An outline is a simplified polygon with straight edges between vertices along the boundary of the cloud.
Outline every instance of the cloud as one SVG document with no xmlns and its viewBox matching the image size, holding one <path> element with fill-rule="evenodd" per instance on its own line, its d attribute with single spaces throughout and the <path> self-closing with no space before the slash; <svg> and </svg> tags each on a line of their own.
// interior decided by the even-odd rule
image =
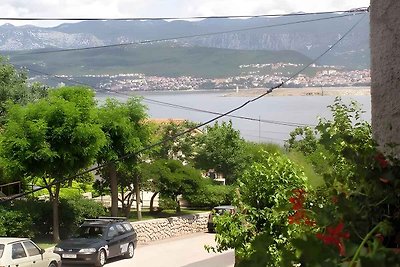
<svg viewBox="0 0 400 267">
<path fill-rule="evenodd" d="M 305 12 L 326 11 L 347 9 L 369 5 L 369 0 L 350 0 L 346 1 L 328 0 L 305 0 L 301 1 L 285 0 L 173 0 L 69 0 L 2 0 L 0 3 L 0 9 L 3 17 L 81 17 L 85 18 L 98 17 L 175 17 L 202 16 L 225 15 L 247 15 L 281 13 L 287 13 L 301 11 Z M 42 22 L 41 24 L 50 25 L 55 25 L 60 22 Z M 17 25 L 26 24 L 28 22 L 19 22 L 15 21 L 10 23 Z"/>
</svg>

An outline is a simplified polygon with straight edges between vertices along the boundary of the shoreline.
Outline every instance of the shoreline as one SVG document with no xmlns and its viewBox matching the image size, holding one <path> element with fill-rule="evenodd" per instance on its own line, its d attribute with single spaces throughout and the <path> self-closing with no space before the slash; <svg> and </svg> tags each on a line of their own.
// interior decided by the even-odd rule
<svg viewBox="0 0 400 267">
<path fill-rule="evenodd" d="M 277 96 L 370 96 L 370 87 L 306 87 L 304 88 L 281 88 L 275 89 L 272 93 L 265 95 L 270 97 Z M 244 89 L 225 94 L 224 96 L 229 97 L 252 97 L 262 95 L 260 94 L 265 93 L 268 88 L 264 88 L 260 89 Z"/>
</svg>

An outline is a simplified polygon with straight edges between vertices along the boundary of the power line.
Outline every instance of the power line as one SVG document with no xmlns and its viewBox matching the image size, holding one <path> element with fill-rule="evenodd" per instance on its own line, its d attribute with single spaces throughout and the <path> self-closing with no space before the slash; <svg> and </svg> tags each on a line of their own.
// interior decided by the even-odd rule
<svg viewBox="0 0 400 267">
<path fill-rule="evenodd" d="M 170 107 L 185 110 L 204 113 L 215 115 L 220 115 L 223 113 L 213 111 L 195 108 L 171 103 L 152 99 L 141 96 L 142 99 L 146 102 L 162 106 Z M 305 127 L 307 126 L 314 127 L 315 125 L 299 123 L 295 122 L 279 121 L 273 120 L 258 119 L 251 117 L 242 116 L 234 115 L 227 115 L 227 117 L 252 121 L 265 123 L 285 126 L 292 127 Z M 71 82 L 78 85 L 88 86 L 94 88 L 96 87 L 91 84 L 80 82 L 75 79 L 70 79 L 51 74 L 40 71 L 35 70 L 24 66 L 20 66 L 15 64 L 15 65 L 29 70 L 30 71 L 46 76 L 55 78 L 62 81 Z M 114 91 L 104 90 L 104 91 L 130 97 L 135 95 Z"/>
<path fill-rule="evenodd" d="M 188 35 L 157 39 L 131 42 L 115 44 L 104 45 L 98 46 L 94 46 L 79 48 L 61 49 L 40 51 L 26 52 L 13 55 L 13 57 L 16 57 L 28 55 L 34 55 L 65 52 L 80 51 L 108 48 L 117 47 L 123 47 L 136 45 L 149 44 L 176 40 L 217 35 L 233 33 L 262 29 L 278 27 L 298 24 L 314 22 L 353 16 L 361 15 L 366 12 L 357 11 L 359 12 L 349 13 L 341 15 L 327 17 L 314 19 L 303 20 L 292 22 L 274 24 L 252 27 L 222 31 L 206 33 Z"/>
<path fill-rule="evenodd" d="M 205 16 L 198 16 L 176 17 L 119 17 L 121 18 L 113 17 L 100 17 L 94 18 L 72 17 L 0 17 L 0 21 L 2 20 L 15 21 L 147 21 L 170 20 L 184 20 L 207 19 L 223 19 L 246 18 L 275 17 L 290 17 L 299 16 L 316 15 L 320 15 L 340 13 L 352 13 L 363 12 L 367 11 L 368 7 L 361 7 L 348 10 L 325 11 L 319 12 L 310 12 L 306 13 L 302 12 L 294 13 L 272 14 L 245 15 L 227 15 Z"/>
<path fill-rule="evenodd" d="M 269 89 L 264 93 L 259 96 L 245 102 L 239 106 L 217 116 L 194 127 L 192 127 L 182 132 L 170 137 L 150 145 L 135 152 L 127 154 L 117 159 L 111 161 L 105 164 L 99 165 L 96 167 L 91 168 L 87 170 L 71 176 L 69 176 L 60 180 L 54 180 L 46 186 L 31 190 L 31 191 L 19 194 L 5 200 L 0 200 L 0 203 L 8 202 L 14 199 L 22 197 L 36 192 L 55 185 L 75 178 L 83 175 L 103 168 L 107 166 L 108 164 L 117 162 L 141 153 L 159 145 L 184 135 L 202 127 L 211 123 L 236 111 L 241 109 L 251 103 L 254 102 L 275 90 L 281 87 L 286 83 L 298 75 L 321 58 L 339 44 L 346 36 L 352 32 L 355 27 L 357 27 L 366 16 L 366 14 L 358 20 L 343 36 L 332 45 L 323 53 L 299 71 L 281 83 Z"/>
<path fill-rule="evenodd" d="M 171 103 L 152 99 L 141 96 L 144 101 L 153 104 L 185 110 L 204 113 L 215 115 L 220 115 L 223 113 L 208 110 L 195 108 Z M 242 116 L 234 115 L 227 115 L 227 117 L 252 121 L 265 123 L 285 126 L 292 127 L 305 127 L 307 126 L 314 127 L 315 125 L 299 123 L 295 122 L 281 121 L 272 120 L 258 119 L 251 117 Z M 23 67 L 33 72 L 50 77 L 52 77 L 64 81 L 71 82 L 78 85 L 88 86 L 94 88 L 96 87 L 87 83 L 80 82 L 75 79 L 69 79 L 55 75 L 50 74 L 40 71 L 35 70 L 27 67 Z M 115 91 L 103 90 L 109 93 L 114 93 L 116 94 L 130 97 L 134 95 Z M 14 65 L 17 66 L 19 65 Z"/>
</svg>

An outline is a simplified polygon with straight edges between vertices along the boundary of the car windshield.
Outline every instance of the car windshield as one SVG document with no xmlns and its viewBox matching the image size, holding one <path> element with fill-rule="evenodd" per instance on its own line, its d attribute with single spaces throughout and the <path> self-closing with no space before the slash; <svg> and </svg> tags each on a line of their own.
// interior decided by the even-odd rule
<svg viewBox="0 0 400 267">
<path fill-rule="evenodd" d="M 0 259 L 2 257 L 4 249 L 4 245 L 2 244 L 0 244 Z"/>
<path fill-rule="evenodd" d="M 85 238 L 97 238 L 102 237 L 104 232 L 104 228 L 103 227 L 95 226 L 81 226 L 76 237 Z"/>
</svg>

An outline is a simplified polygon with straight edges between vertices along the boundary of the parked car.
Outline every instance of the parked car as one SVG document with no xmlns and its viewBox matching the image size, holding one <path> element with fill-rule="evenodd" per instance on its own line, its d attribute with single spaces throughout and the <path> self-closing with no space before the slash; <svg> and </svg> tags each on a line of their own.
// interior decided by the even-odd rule
<svg viewBox="0 0 400 267">
<path fill-rule="evenodd" d="M 40 248 L 32 241 L 30 239 L 24 238 L 0 237 L 0 266 L 12 266 L 27 267 L 25 266 L 34 267 L 57 267 L 61 266 L 61 260 L 60 256 L 50 251 L 46 251 Z"/>
<path fill-rule="evenodd" d="M 87 219 L 79 228 L 78 234 L 73 238 L 62 241 L 54 247 L 54 252 L 60 255 L 63 262 L 67 263 L 86 264 L 91 264 L 97 266 L 102 266 L 106 263 L 107 259 L 119 256 L 124 256 L 131 259 L 134 255 L 134 251 L 137 245 L 137 235 L 130 222 L 125 219 L 127 218 L 113 217 L 101 217 L 97 219 Z"/>
<path fill-rule="evenodd" d="M 208 219 L 208 223 L 207 228 L 208 226 L 208 232 L 215 232 L 215 226 L 213 220 L 215 216 L 218 216 L 228 212 L 232 214 L 235 212 L 235 207 L 230 205 L 227 205 L 223 206 L 218 206 L 214 207 L 212 211 L 210 213 Z"/>
</svg>

